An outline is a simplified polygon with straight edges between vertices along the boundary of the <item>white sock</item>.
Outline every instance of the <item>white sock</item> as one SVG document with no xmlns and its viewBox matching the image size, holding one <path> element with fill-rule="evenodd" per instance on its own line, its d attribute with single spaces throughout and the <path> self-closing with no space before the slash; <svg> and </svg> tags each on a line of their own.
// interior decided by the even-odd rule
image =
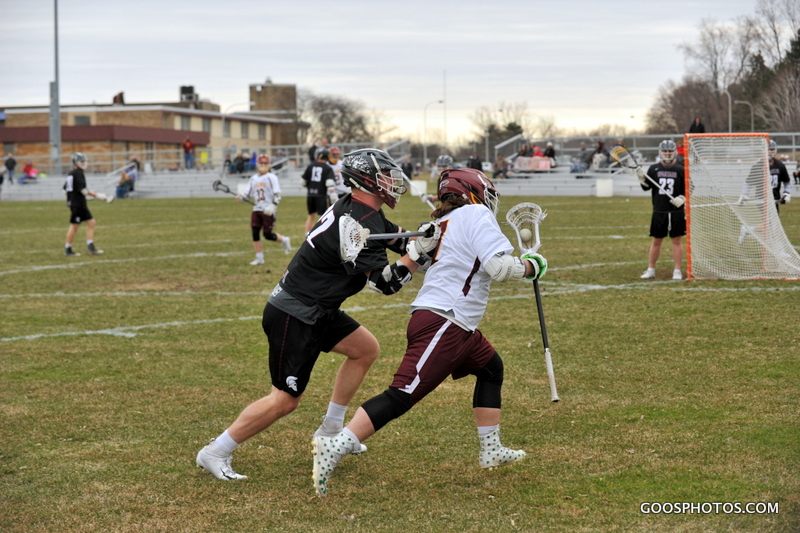
<svg viewBox="0 0 800 533">
<path fill-rule="evenodd" d="M 87 240 L 87 246 L 93 244 L 93 240 Z"/>
<path fill-rule="evenodd" d="M 68 249 L 72 247 L 72 245 L 68 243 L 65 243 L 65 249 Z"/>
<path fill-rule="evenodd" d="M 261 253 L 256 253 L 256 258 L 262 260 L 264 259 L 264 255 L 263 252 L 259 252 Z"/>
<path fill-rule="evenodd" d="M 479 426 L 477 427 L 479 436 L 483 437 L 499 429 L 499 423 L 498 425 L 490 426 Z"/>
<path fill-rule="evenodd" d="M 346 412 L 348 406 L 344 406 L 331 402 L 329 402 L 328 410 L 326 414 L 326 421 L 338 422 L 340 426 L 343 425 Z"/>
<path fill-rule="evenodd" d="M 232 439 L 229 434 L 227 428 L 213 443 L 220 451 L 227 455 L 233 452 L 239 444 Z"/>
</svg>

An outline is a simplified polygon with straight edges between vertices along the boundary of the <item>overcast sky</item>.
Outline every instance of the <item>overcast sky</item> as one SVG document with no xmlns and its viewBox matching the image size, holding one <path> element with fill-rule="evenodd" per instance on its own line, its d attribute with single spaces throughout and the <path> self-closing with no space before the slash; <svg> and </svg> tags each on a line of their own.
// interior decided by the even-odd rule
<svg viewBox="0 0 800 533">
<path fill-rule="evenodd" d="M 180 85 L 194 85 L 199 96 L 227 108 L 248 101 L 248 86 L 266 79 L 322 94 L 341 95 L 362 101 L 368 109 L 378 110 L 404 134 L 421 139 L 425 104 L 446 98 L 446 106 L 434 103 L 427 107 L 428 138 L 439 136 L 446 118 L 448 141 L 470 135 L 469 115 L 480 106 L 496 107 L 499 102 L 526 102 L 534 115 L 554 118 L 557 125 L 565 129 L 611 123 L 640 127 L 660 85 L 684 76 L 684 60 L 676 45 L 696 38 L 698 22 L 711 16 L 720 22 L 755 13 L 756 0 L 676 0 L 558 1 L 512 0 L 447 2 L 443 0 L 370 1 L 270 0 L 185 1 L 163 0 L 62 0 L 59 4 L 60 99 L 62 104 L 110 103 L 114 94 L 124 90 L 126 104 L 178 100 Z M 48 83 L 54 79 L 53 0 L 0 1 L 0 106 L 49 105 Z"/>
</svg>

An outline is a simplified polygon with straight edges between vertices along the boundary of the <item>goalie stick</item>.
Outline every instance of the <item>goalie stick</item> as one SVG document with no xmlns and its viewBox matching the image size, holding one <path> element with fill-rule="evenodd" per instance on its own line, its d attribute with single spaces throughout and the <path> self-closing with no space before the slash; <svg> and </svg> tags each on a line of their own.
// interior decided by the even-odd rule
<svg viewBox="0 0 800 533">
<path fill-rule="evenodd" d="M 636 174 L 641 167 L 635 160 L 628 150 L 620 145 L 611 149 L 611 155 L 620 165 Z M 667 196 L 676 207 L 681 207 L 675 204 L 676 198 L 672 195 L 658 183 L 649 176 L 650 175 L 645 174 L 646 179 Z"/>
<path fill-rule="evenodd" d="M 221 180 L 215 180 L 212 184 L 212 188 L 217 192 L 222 192 L 228 194 L 230 194 L 234 196 L 239 197 L 236 193 L 232 192 L 229 187 L 221 182 Z M 255 203 L 250 200 L 246 198 L 240 198 L 244 201 L 250 204 L 255 206 Z"/>
<path fill-rule="evenodd" d="M 520 203 L 512 208 L 507 212 L 506 219 L 517 235 L 520 252 L 523 254 L 536 253 L 541 244 L 539 236 L 539 224 L 547 215 L 538 205 L 531 203 Z M 560 399 L 557 391 L 551 355 L 547 333 L 538 279 L 534 279 L 533 284 L 544 350 L 544 354 L 551 395 L 551 401 L 557 403 Z M 524 229 L 528 233 L 521 234 Z"/>
</svg>

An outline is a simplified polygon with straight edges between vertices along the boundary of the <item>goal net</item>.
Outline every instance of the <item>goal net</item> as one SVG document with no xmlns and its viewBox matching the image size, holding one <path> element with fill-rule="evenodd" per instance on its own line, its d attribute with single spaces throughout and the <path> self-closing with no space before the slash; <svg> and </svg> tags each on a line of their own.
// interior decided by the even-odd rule
<svg viewBox="0 0 800 533">
<path fill-rule="evenodd" d="M 687 261 L 689 278 L 738 280 L 749 279 L 800 279 L 800 257 L 788 239 L 783 229 L 773 195 L 768 159 L 768 134 L 694 134 L 685 136 L 685 172 L 687 187 Z"/>
</svg>

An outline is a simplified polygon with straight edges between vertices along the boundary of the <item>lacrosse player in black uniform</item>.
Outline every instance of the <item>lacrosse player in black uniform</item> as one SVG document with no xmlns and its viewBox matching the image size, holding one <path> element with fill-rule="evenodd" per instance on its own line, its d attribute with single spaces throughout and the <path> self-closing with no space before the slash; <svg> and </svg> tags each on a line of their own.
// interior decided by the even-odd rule
<svg viewBox="0 0 800 533">
<path fill-rule="evenodd" d="M 776 157 L 777 145 L 774 140 L 770 140 L 768 147 L 768 156 L 769 164 L 770 184 L 774 201 L 776 208 L 779 213 L 779 204 L 789 203 L 791 199 L 792 184 L 787 170 L 783 162 Z M 763 197 L 762 191 L 763 183 L 761 178 L 762 167 L 758 163 L 748 176 L 739 199 L 739 205 L 743 204 L 748 200 L 751 189 L 755 189 L 755 197 L 759 198 Z M 783 192 L 781 192 L 781 186 L 783 186 Z"/>
<path fill-rule="evenodd" d="M 641 279 L 655 279 L 655 266 L 659 256 L 663 239 L 669 235 L 672 242 L 672 254 L 674 265 L 672 280 L 682 280 L 681 268 L 683 252 L 682 247 L 682 238 L 686 233 L 685 211 L 683 205 L 685 201 L 684 167 L 677 162 L 676 145 L 672 140 L 664 140 L 659 144 L 660 162 L 652 165 L 645 171 L 641 166 L 636 170 L 643 190 L 651 190 L 653 210 L 649 235 L 653 238 L 649 251 L 648 269 L 641 275 Z M 648 176 L 663 189 L 660 189 L 647 179 Z"/>
<path fill-rule="evenodd" d="M 86 195 L 102 200 L 109 200 L 105 194 L 88 190 L 84 170 L 87 165 L 88 161 L 85 155 L 79 152 L 72 155 L 73 170 L 68 174 L 64 187 L 67 197 L 67 205 L 70 209 L 70 225 L 67 233 L 64 254 L 68 256 L 79 256 L 80 254 L 73 251 L 72 245 L 80 224 L 86 221 L 87 252 L 91 255 L 103 254 L 103 250 L 97 249 L 94 244 L 94 231 L 96 224 L 95 220 L 87 207 Z"/>
<path fill-rule="evenodd" d="M 272 385 L 271 393 L 246 407 L 231 426 L 197 455 L 197 465 L 223 480 L 244 479 L 231 468 L 231 452 L 242 442 L 264 430 L 277 420 L 293 411 L 298 405 L 320 352 L 335 352 L 347 356 L 337 374 L 329 407 L 322 424 L 313 436 L 336 436 L 342 429 L 346 409 L 368 370 L 379 354 L 379 344 L 371 333 L 339 308 L 346 299 L 359 292 L 368 284 L 371 289 L 388 295 L 399 291 L 411 278 L 412 273 L 428 260 L 438 241 L 438 230 L 429 238 L 371 241 L 352 259 L 344 259 L 340 231 L 340 219 L 346 214 L 372 233 L 395 233 L 403 230 L 387 220 L 380 207 L 385 204 L 393 209 L 405 189 L 402 171 L 386 152 L 375 149 L 363 149 L 346 154 L 341 172 L 353 192 L 329 207 L 308 234 L 269 299 L 264 311 L 262 325 L 269 342 L 269 362 Z M 389 263 L 386 248 L 402 255 L 398 261 Z M 439 229 L 433 222 L 426 222 L 420 228 Z"/>
<path fill-rule="evenodd" d="M 334 184 L 335 176 L 333 169 L 328 164 L 328 160 L 329 154 L 327 150 L 318 150 L 316 154 L 316 160 L 307 167 L 302 176 L 304 185 L 307 189 L 307 206 L 308 216 L 305 228 L 307 234 L 310 231 L 314 224 L 316 216 L 322 216 L 325 212 L 328 206 L 328 181 Z"/>
</svg>

